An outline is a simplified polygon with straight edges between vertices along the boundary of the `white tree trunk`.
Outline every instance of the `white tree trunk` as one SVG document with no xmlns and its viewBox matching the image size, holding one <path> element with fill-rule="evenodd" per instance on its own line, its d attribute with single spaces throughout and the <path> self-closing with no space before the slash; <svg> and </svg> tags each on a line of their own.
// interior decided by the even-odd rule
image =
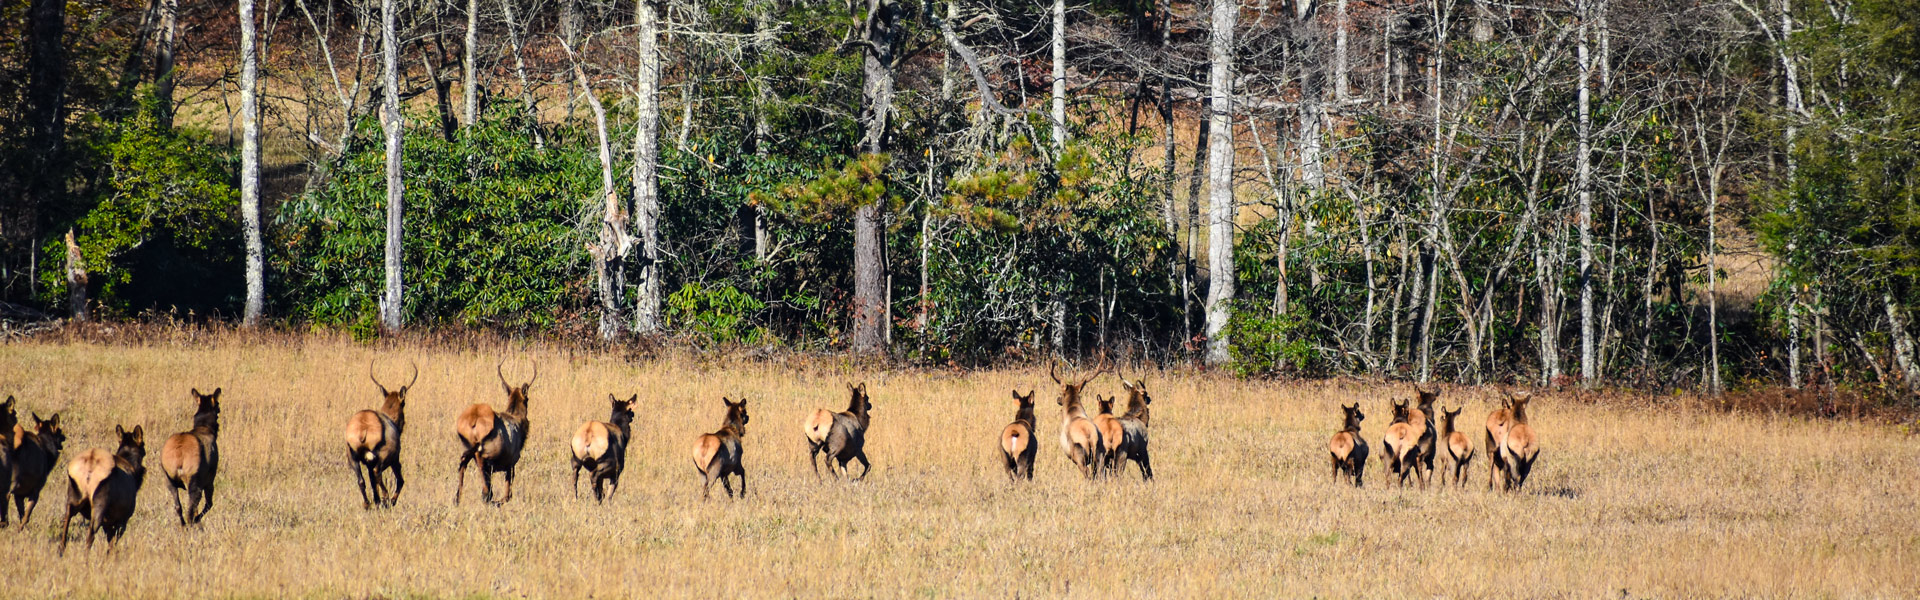
<svg viewBox="0 0 1920 600">
<path fill-rule="evenodd" d="M 1893 346 L 1895 359 L 1909 392 L 1920 392 L 1920 362 L 1916 362 L 1914 341 L 1907 328 L 1908 324 L 1903 308 L 1897 304 L 1891 294 L 1883 291 L 1882 297 L 1889 324 L 1889 331 Z"/>
<path fill-rule="evenodd" d="M 595 276 L 596 293 L 599 303 L 598 334 L 604 341 L 618 337 L 626 321 L 621 304 L 624 294 L 624 261 L 632 241 L 626 234 L 627 219 L 620 197 L 614 186 L 614 168 L 606 112 L 578 59 L 578 55 L 571 46 L 563 46 L 576 80 L 593 115 L 596 135 L 596 147 L 600 168 L 602 185 L 599 190 L 600 208 L 600 221 L 595 240 L 587 244 Z"/>
<path fill-rule="evenodd" d="M 467 18 L 464 42 L 462 86 L 463 124 L 470 128 L 477 123 L 478 109 L 476 53 L 478 17 L 478 0 L 467 0 Z"/>
<path fill-rule="evenodd" d="M 239 0 L 238 13 L 240 29 L 241 75 L 240 79 L 242 132 L 240 186 L 245 255 L 245 282 L 246 294 L 243 313 L 243 326 L 252 327 L 259 325 L 264 305 L 264 272 L 260 209 L 260 173 L 261 151 L 259 141 L 260 119 L 258 105 L 258 49 L 253 0 Z"/>
<path fill-rule="evenodd" d="M 632 171 L 633 212 L 640 250 L 638 292 L 636 301 L 634 330 L 639 333 L 657 333 L 663 326 L 661 315 L 662 285 L 659 258 L 659 235 L 658 226 L 660 214 L 657 171 L 658 165 L 660 53 L 658 46 L 658 7 L 650 0 L 636 0 L 636 19 L 638 27 L 639 61 L 636 96 L 636 131 L 633 146 L 635 165 Z"/>
<path fill-rule="evenodd" d="M 1056 160 L 1063 154 L 1067 135 L 1065 123 L 1066 117 L 1066 52 L 1065 29 L 1066 25 L 1065 0 L 1052 0 L 1051 72 L 1051 106 L 1050 119 Z"/>
<path fill-rule="evenodd" d="M 404 325 L 402 268 L 403 260 L 403 198 L 402 153 L 404 124 L 400 113 L 398 96 L 399 78 L 397 21 L 395 0 L 381 0 L 382 57 L 383 69 L 382 83 L 383 95 L 382 118 L 385 140 L 387 206 L 384 259 L 385 275 L 383 295 L 380 303 L 382 324 L 388 331 L 396 331 Z"/>
<path fill-rule="evenodd" d="M 155 50 L 155 92 L 160 113 L 160 125 L 164 128 L 170 128 L 172 123 L 174 86 L 175 40 L 178 27 L 178 0 L 159 0 L 160 15 L 159 35 Z"/>
<path fill-rule="evenodd" d="M 1580 260 L 1579 279 L 1580 291 L 1581 379 L 1584 386 L 1592 386 L 1597 376 L 1594 300 L 1592 212 L 1590 82 L 1592 74 L 1592 61 L 1589 50 L 1588 8 L 1583 0 L 1577 9 L 1579 24 L 1577 48 L 1578 74 L 1577 107 L 1578 112 L 1575 184 L 1578 197 L 1578 211 L 1576 222 L 1580 239 Z"/>
<path fill-rule="evenodd" d="M 1233 252 L 1235 204 L 1234 199 L 1233 83 L 1234 35 L 1239 8 L 1237 0 L 1215 0 L 1211 18 L 1209 87 L 1211 99 L 1208 168 L 1209 192 L 1209 290 L 1206 309 L 1207 363 L 1218 365 L 1229 361 L 1228 341 L 1225 328 L 1230 315 L 1230 305 L 1235 295 L 1235 278 Z"/>
<path fill-rule="evenodd" d="M 1348 16 L 1347 0 L 1336 0 L 1335 29 L 1335 44 L 1333 60 L 1333 73 L 1334 97 L 1337 104 L 1344 104 L 1350 96 L 1349 86 L 1348 43 Z"/>
</svg>

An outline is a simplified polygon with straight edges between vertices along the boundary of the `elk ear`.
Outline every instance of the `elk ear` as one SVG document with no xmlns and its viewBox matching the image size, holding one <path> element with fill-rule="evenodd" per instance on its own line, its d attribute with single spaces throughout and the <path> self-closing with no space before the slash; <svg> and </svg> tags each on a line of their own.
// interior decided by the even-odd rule
<svg viewBox="0 0 1920 600">
<path fill-rule="evenodd" d="M 144 445 L 144 440 L 143 425 L 137 425 L 131 433 L 133 442 L 138 445 Z"/>
<path fill-rule="evenodd" d="M 638 401 L 638 397 L 637 393 L 631 396 L 627 401 L 628 407 L 631 408 L 636 405 Z"/>
</svg>

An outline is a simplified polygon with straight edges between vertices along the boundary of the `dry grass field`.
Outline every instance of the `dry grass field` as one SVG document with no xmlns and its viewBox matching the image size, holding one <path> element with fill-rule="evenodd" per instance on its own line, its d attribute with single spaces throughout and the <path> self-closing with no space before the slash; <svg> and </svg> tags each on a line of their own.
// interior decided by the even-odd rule
<svg viewBox="0 0 1920 600">
<path fill-rule="evenodd" d="M 1154 391 L 1152 438 L 1157 480 L 1080 481 L 1059 450 L 1057 389 L 1039 369 L 956 374 L 873 370 L 817 359 L 795 364 L 675 358 L 643 363 L 536 348 L 508 353 L 508 378 L 525 378 L 529 358 L 541 364 L 532 392 L 531 433 L 513 501 L 501 508 L 452 501 L 457 453 L 452 416 L 469 402 L 506 402 L 493 371 L 503 352 L 371 348 L 324 336 L 262 345 L 219 336 L 187 344 L 157 342 L 138 347 L 22 342 L 0 345 L 0 393 L 19 397 L 22 415 L 60 411 L 70 438 L 61 462 L 85 448 L 109 445 L 115 423 L 147 426 L 150 471 L 128 534 L 113 553 L 77 546 L 62 560 L 55 553 L 65 482 L 51 483 L 30 526 L 0 531 L 0 597 L 552 598 L 637 597 L 1910 597 L 1920 594 L 1920 444 L 1887 426 L 1674 409 L 1619 408 L 1544 395 L 1529 410 L 1544 449 L 1528 491 L 1511 495 L 1485 492 L 1484 448 L 1467 490 L 1424 491 L 1392 489 L 1376 460 L 1363 490 L 1333 483 L 1324 449 L 1343 402 L 1360 401 L 1367 412 L 1364 434 L 1378 456 L 1388 397 L 1406 397 L 1406 387 L 1250 382 L 1178 372 L 1140 372 Z M 421 376 L 410 396 L 403 458 L 409 482 L 395 509 L 362 511 L 340 435 L 348 414 L 379 401 L 365 374 L 371 358 L 392 386 L 415 360 Z M 225 389 L 218 496 L 202 527 L 179 528 L 157 462 L 159 440 L 190 425 L 189 387 Z M 608 392 L 642 397 L 620 494 L 603 506 L 570 496 L 566 438 L 585 419 L 605 419 Z M 799 424 L 812 407 L 844 408 L 849 380 L 868 380 L 875 406 L 868 447 L 875 472 L 860 485 L 815 481 Z M 722 395 L 750 398 L 745 452 L 750 495 L 702 502 L 690 458 L 693 438 L 720 425 Z M 1008 484 L 995 439 L 1014 411 L 1011 389 L 1039 389 L 1040 450 L 1034 483 Z M 1468 406 L 1460 420 L 1476 440 L 1494 393 L 1448 387 L 1441 404 Z M 1121 393 L 1110 375 L 1088 387 L 1099 394 Z"/>
</svg>

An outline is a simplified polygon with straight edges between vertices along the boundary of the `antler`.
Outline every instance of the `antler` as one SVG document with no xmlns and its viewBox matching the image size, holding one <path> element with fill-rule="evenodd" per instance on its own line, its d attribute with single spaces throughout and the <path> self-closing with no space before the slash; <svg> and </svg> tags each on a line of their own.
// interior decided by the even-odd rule
<svg viewBox="0 0 1920 600">
<path fill-rule="evenodd" d="M 408 383 L 401 388 L 401 392 L 404 393 L 409 390 L 414 383 L 417 382 L 418 373 L 417 364 L 410 360 L 409 363 L 412 374 Z"/>
<path fill-rule="evenodd" d="M 1057 363 L 1050 364 L 1049 374 L 1056 384 L 1063 384 L 1064 382 L 1057 376 Z"/>
<path fill-rule="evenodd" d="M 530 360 L 533 366 L 533 370 L 532 377 L 524 385 L 529 386 L 536 381 L 539 375 L 539 368 L 537 360 Z"/>
<path fill-rule="evenodd" d="M 506 388 L 511 389 L 513 386 L 504 379 L 503 367 L 505 359 L 503 357 L 496 365 L 496 374 L 505 389 Z"/>
<path fill-rule="evenodd" d="M 1078 385 L 1083 386 L 1089 383 L 1100 375 L 1108 371 L 1113 365 L 1103 352 L 1100 363 L 1094 372 L 1079 381 Z"/>
<path fill-rule="evenodd" d="M 387 394 L 388 392 L 387 388 L 377 380 L 374 370 L 375 359 L 370 359 L 369 362 L 368 374 L 370 379 L 380 390 L 383 395 Z"/>
</svg>

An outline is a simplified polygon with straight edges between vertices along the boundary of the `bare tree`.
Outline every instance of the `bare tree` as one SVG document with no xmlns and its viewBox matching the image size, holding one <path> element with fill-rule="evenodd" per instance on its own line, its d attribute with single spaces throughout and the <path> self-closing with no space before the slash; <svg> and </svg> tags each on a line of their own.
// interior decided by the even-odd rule
<svg viewBox="0 0 1920 600">
<path fill-rule="evenodd" d="M 156 105 L 158 109 L 159 124 L 163 128 L 171 128 L 173 112 L 175 45 L 178 26 L 178 0 L 159 0 L 159 19 L 158 36 L 155 47 L 155 61 L 154 65 Z"/>
<path fill-rule="evenodd" d="M 399 108 L 399 46 L 395 0 L 381 0 L 382 59 L 383 69 L 382 87 L 383 99 L 381 122 L 385 136 L 386 194 L 386 215 L 384 263 L 385 271 L 384 291 L 380 304 L 382 324 L 388 331 L 396 331 L 404 325 L 403 303 L 403 206 L 404 184 L 402 170 L 402 155 L 404 124 Z"/>
<path fill-rule="evenodd" d="M 253 0 L 239 0 L 241 75 L 240 80 L 242 133 L 240 187 L 245 249 L 245 283 L 246 295 L 243 314 L 243 324 L 248 327 L 258 326 L 264 307 L 264 272 L 260 209 L 260 118 L 258 102 L 258 48 Z"/>
<path fill-rule="evenodd" d="M 659 156 L 659 108 L 658 93 L 661 65 L 658 43 L 658 8 L 652 0 L 635 0 L 635 6 L 639 56 L 635 95 L 636 127 L 633 144 L 634 166 L 632 173 L 633 212 L 640 249 L 640 278 L 635 310 L 634 330 L 639 333 L 655 333 L 662 327 L 660 312 L 662 293 L 661 271 L 659 263 L 659 206 L 657 172 Z"/>
<path fill-rule="evenodd" d="M 887 301 L 884 226 L 880 202 L 857 206 L 854 216 L 854 310 L 852 346 L 855 352 L 877 352 L 886 349 L 890 326 L 890 307 Z M 862 28 L 864 84 L 860 120 L 863 128 L 862 151 L 869 154 L 879 154 L 885 151 L 884 142 L 894 92 L 893 65 L 896 50 L 895 11 L 891 0 L 867 0 L 865 18 Z"/>
<path fill-rule="evenodd" d="M 1207 363 L 1219 365 L 1229 360 L 1226 326 L 1235 292 L 1233 250 L 1235 205 L 1234 200 L 1233 86 L 1234 34 L 1239 9 L 1237 0 L 1215 0 L 1212 12 L 1209 51 L 1209 94 L 1211 98 L 1211 110 L 1208 116 L 1211 125 L 1208 162 L 1209 198 L 1209 291 L 1206 309 Z"/>
<path fill-rule="evenodd" d="M 478 43 L 478 17 L 479 7 L 478 0 L 468 0 L 466 8 L 466 23 L 462 63 L 462 98 L 463 124 L 467 127 L 472 127 L 477 123 L 478 113 L 478 85 L 476 59 L 476 47 Z"/>
<path fill-rule="evenodd" d="M 1583 386 L 1593 386 L 1598 376 L 1597 368 L 1593 265 L 1594 241 L 1592 230 L 1592 188 L 1591 141 L 1592 123 L 1590 111 L 1591 82 L 1593 69 L 1589 46 L 1591 35 L 1589 23 L 1592 11 L 1589 0 L 1576 0 L 1576 15 L 1579 30 L 1577 45 L 1578 79 L 1577 100 L 1577 142 L 1575 174 L 1578 211 L 1575 222 L 1580 238 L 1579 284 L 1580 288 L 1581 376 Z"/>
</svg>

